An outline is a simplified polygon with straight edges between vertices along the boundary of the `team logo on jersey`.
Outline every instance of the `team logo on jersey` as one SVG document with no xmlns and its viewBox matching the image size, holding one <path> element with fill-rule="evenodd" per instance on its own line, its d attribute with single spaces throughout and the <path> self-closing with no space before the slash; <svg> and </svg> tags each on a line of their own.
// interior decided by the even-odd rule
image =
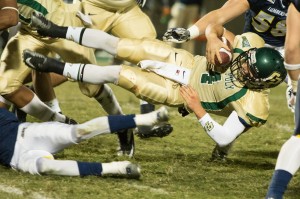
<svg viewBox="0 0 300 199">
<path fill-rule="evenodd" d="M 207 121 L 204 126 L 205 131 L 208 132 L 212 130 L 213 130 L 214 126 L 213 122 L 209 121 Z"/>
<path fill-rule="evenodd" d="M 242 48 L 248 47 L 252 47 L 251 46 L 248 39 L 246 38 L 248 37 L 242 36 Z"/>
</svg>

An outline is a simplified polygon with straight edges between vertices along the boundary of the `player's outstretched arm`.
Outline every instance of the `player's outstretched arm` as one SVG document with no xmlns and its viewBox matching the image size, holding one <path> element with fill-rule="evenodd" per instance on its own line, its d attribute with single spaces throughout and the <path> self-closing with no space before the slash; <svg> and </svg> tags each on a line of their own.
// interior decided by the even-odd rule
<svg viewBox="0 0 300 199">
<path fill-rule="evenodd" d="M 33 12 L 31 19 L 31 26 L 36 29 L 41 36 L 45 36 L 55 38 L 62 38 L 70 40 L 84 46 L 96 49 L 104 50 L 113 55 L 116 55 L 116 51 L 117 45 L 120 39 L 100 30 L 84 28 L 85 27 L 69 27 L 59 26 L 55 24 L 47 19 L 45 17 L 42 13 L 37 12 Z"/>
<path fill-rule="evenodd" d="M 202 126 L 208 135 L 221 147 L 226 146 L 233 142 L 241 133 L 243 133 L 246 128 L 239 120 L 237 113 L 234 110 L 231 114 L 227 119 L 223 125 L 221 125 L 212 119 L 208 113 L 204 109 L 201 104 L 199 96 L 196 90 L 189 85 L 181 87 L 180 92 L 181 95 L 184 99 L 189 109 L 193 111 Z"/>
<path fill-rule="evenodd" d="M 212 23 L 220 24 L 222 25 L 239 16 L 244 13 L 244 12 L 250 8 L 250 6 L 247 0 L 229 0 L 220 8 L 212 11 L 208 13 L 201 18 L 193 25 L 189 28 L 187 29 L 180 27 L 174 27 L 167 30 L 163 37 L 163 40 L 178 43 L 182 43 L 195 38 L 201 35 L 205 34 L 205 31 L 208 25 Z"/>
</svg>

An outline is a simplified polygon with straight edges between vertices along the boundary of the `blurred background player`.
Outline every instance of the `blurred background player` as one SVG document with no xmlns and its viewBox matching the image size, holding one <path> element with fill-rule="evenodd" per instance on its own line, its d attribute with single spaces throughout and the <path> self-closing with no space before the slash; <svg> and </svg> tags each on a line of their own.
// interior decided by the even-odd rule
<svg viewBox="0 0 300 199">
<path fill-rule="evenodd" d="M 168 24 L 168 28 L 179 27 L 186 28 L 186 29 L 193 25 L 199 18 L 201 11 L 203 3 L 203 1 L 201 0 L 177 0 L 173 5 L 171 9 L 171 18 Z M 180 47 L 192 53 L 195 53 L 195 44 L 196 40 L 190 40 L 179 45 Z M 171 43 L 171 45 L 175 46 L 175 43 Z"/>
<path fill-rule="evenodd" d="M 69 160 L 55 160 L 53 154 L 57 153 L 70 146 L 74 145 L 98 135 L 108 134 L 130 128 L 134 128 L 139 125 L 153 125 L 156 123 L 168 120 L 168 114 L 166 109 L 163 107 L 157 111 L 142 115 L 120 115 L 99 117 L 82 124 L 75 125 L 71 125 L 55 122 L 33 123 L 20 123 L 14 115 L 5 108 L 0 108 L 0 135 L 1 139 L 0 150 L 0 164 L 23 172 L 27 172 L 31 174 L 47 174 L 69 176 L 82 176 L 93 175 L 97 176 L 114 175 L 126 176 L 136 178 L 140 178 L 140 170 L 139 166 L 128 161 L 123 161 L 107 163 L 93 162 L 84 162 Z"/>
<path fill-rule="evenodd" d="M 292 178 L 299 169 L 300 165 L 300 99 L 300 95 L 298 91 L 296 99 L 295 116 L 295 124 L 294 135 L 289 139 L 285 142 L 280 151 L 277 160 L 275 168 L 268 190 L 266 197 L 268 199 L 282 199 L 288 185 Z M 285 66 L 291 79 L 294 81 L 298 82 L 298 90 L 300 85 L 299 83 L 300 67 L 300 37 L 299 33 L 300 27 L 300 0 L 293 0 L 288 10 L 287 21 L 287 32 L 285 44 Z M 294 85 L 293 91 L 297 91 L 297 85 Z"/>
</svg>

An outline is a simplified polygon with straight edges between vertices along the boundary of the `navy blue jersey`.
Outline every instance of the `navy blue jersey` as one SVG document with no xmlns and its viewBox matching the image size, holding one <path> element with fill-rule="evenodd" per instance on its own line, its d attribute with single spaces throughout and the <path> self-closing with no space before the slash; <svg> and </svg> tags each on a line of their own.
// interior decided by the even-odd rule
<svg viewBox="0 0 300 199">
<path fill-rule="evenodd" d="M 245 23 L 244 32 L 253 32 L 257 34 L 262 37 L 267 44 L 278 47 L 283 46 L 285 41 L 286 31 L 286 19 L 288 7 L 288 2 L 284 0 L 248 0 L 250 6 L 250 10 L 246 13 L 245 18 Z"/>
<path fill-rule="evenodd" d="M 18 131 L 18 128 L 20 124 L 14 114 L 3 108 L 0 108 L 0 164 L 7 166 L 10 166 L 10 162 L 13 155 Z"/>
<path fill-rule="evenodd" d="M 300 0 L 290 0 L 294 5 L 299 12 L 300 12 Z"/>
</svg>

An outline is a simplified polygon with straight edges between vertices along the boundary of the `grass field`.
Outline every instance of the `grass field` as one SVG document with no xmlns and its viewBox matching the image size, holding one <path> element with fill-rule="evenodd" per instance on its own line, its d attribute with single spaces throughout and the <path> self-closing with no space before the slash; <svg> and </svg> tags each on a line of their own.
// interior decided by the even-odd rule
<svg viewBox="0 0 300 199">
<path fill-rule="evenodd" d="M 43 176 L 35 176 L 0 167 L 0 198 L 42 198 L 65 199 L 106 198 L 112 199 L 117 198 L 127 199 L 138 198 L 154 198 L 169 199 L 173 198 L 210 199 L 224 198 L 229 199 L 264 198 L 275 164 L 278 152 L 282 144 L 293 132 L 293 116 L 286 107 L 285 96 L 285 84 L 271 91 L 271 114 L 266 125 L 260 128 L 253 129 L 241 136 L 236 142 L 227 162 L 216 162 L 210 161 L 211 152 L 214 147 L 213 141 L 208 137 L 192 114 L 182 119 L 175 108 L 169 109 L 174 130 L 168 137 L 160 138 L 140 139 L 136 136 L 136 155 L 131 161 L 141 164 L 142 170 L 142 179 L 136 180 L 123 178 L 77 177 Z M 57 159 L 73 159 L 83 161 L 99 161 L 106 162 L 127 159 L 123 157 L 116 157 L 116 150 L 118 143 L 116 135 L 104 135 L 72 147 L 57 155 Z M 96 102 L 84 96 L 80 93 L 76 83 L 69 82 L 55 89 L 64 113 L 74 118 L 79 122 L 83 122 L 95 117 L 105 114 Z M 113 86 L 115 92 L 120 101 L 125 113 L 139 113 L 138 100 L 131 94 L 124 90 Z M 286 198 L 299 198 L 299 177 L 295 175 L 286 194 Z M 222 122 L 223 118 L 213 117 Z M 29 121 L 36 121 L 29 117 Z"/>
</svg>

